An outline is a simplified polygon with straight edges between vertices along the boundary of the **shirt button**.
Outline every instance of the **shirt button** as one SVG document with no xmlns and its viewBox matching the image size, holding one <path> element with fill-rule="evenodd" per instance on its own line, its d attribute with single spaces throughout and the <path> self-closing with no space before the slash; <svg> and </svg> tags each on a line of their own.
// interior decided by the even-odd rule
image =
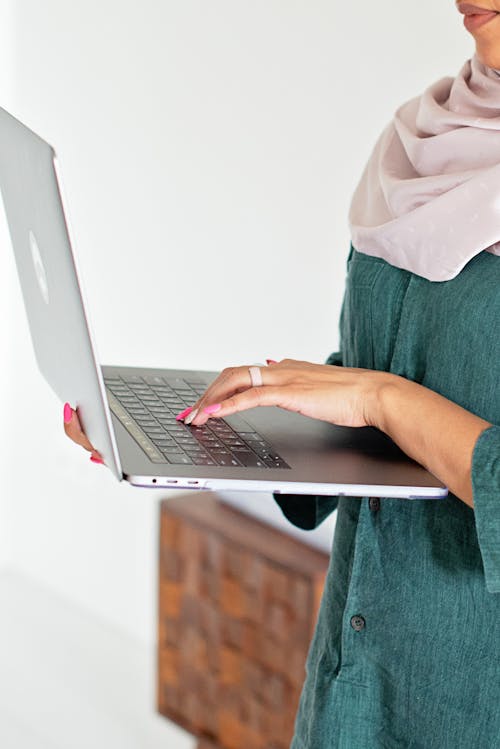
<svg viewBox="0 0 500 749">
<path fill-rule="evenodd" d="M 365 626 L 366 623 L 364 618 L 360 615 L 356 615 L 351 618 L 350 622 L 351 626 L 354 630 L 358 632 L 362 630 Z"/>
<path fill-rule="evenodd" d="M 378 512 L 380 509 L 380 498 L 376 497 L 370 497 L 369 500 L 369 507 L 372 512 Z"/>
</svg>

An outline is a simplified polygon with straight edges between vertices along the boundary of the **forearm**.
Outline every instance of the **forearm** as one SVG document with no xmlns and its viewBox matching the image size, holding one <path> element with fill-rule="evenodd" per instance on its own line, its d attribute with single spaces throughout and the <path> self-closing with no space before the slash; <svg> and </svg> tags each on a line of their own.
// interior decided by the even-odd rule
<svg viewBox="0 0 500 749">
<path fill-rule="evenodd" d="M 448 486 L 449 490 L 469 506 L 473 508 L 473 497 L 471 477 L 472 455 L 478 437 L 491 424 L 431 390 L 398 376 L 389 375 L 385 384 L 379 389 L 374 425 L 383 431 L 407 454 L 425 467 Z"/>
</svg>

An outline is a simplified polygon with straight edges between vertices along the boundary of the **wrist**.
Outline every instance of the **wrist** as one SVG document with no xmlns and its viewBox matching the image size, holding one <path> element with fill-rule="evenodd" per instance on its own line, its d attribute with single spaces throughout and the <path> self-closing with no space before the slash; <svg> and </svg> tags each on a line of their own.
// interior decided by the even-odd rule
<svg viewBox="0 0 500 749">
<path fill-rule="evenodd" d="M 418 387 L 416 384 L 390 372 L 372 372 L 372 381 L 365 414 L 367 424 L 382 431 L 390 436 L 391 426 L 394 417 L 401 413 L 401 407 L 403 400 L 411 395 L 404 392 L 413 386 Z"/>
</svg>

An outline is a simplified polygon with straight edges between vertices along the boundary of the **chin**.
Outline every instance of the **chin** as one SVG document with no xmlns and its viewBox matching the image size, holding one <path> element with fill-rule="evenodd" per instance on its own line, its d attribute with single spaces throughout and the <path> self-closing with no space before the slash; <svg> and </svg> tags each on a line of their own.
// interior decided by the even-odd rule
<svg viewBox="0 0 500 749">
<path fill-rule="evenodd" d="M 500 44 L 497 40 L 496 45 L 492 45 L 477 43 L 476 48 L 477 58 L 486 66 L 500 71 Z"/>
</svg>

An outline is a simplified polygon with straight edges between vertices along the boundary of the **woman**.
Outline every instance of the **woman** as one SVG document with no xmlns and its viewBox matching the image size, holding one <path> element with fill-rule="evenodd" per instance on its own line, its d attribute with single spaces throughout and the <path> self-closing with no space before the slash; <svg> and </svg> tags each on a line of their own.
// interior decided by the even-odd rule
<svg viewBox="0 0 500 749">
<path fill-rule="evenodd" d="M 262 385 L 254 381 L 248 366 L 224 370 L 196 405 L 179 416 L 196 425 L 258 405 L 276 405 L 340 425 L 378 427 L 450 488 L 447 500 L 419 501 L 280 496 L 277 500 L 287 518 L 301 528 L 313 528 L 338 507 L 333 553 L 297 719 L 293 749 L 453 748 L 500 747 L 500 80 L 500 0 L 481 0 L 482 8 L 457 4 L 476 43 L 476 53 L 454 79 L 443 79 L 400 108 L 380 138 L 355 193 L 350 212 L 352 242 L 341 322 L 341 349 L 324 366 L 288 360 L 261 368 Z M 66 433 L 92 451 L 74 412 L 65 406 Z"/>
</svg>

